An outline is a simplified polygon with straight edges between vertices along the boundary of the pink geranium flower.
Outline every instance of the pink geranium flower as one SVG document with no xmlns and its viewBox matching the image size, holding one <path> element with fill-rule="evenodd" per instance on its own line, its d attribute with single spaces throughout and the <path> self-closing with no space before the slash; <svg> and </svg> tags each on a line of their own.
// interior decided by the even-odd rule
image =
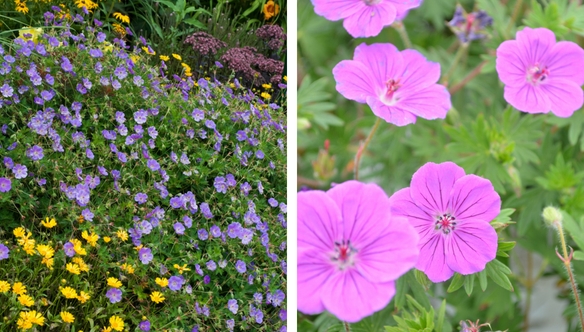
<svg viewBox="0 0 584 332">
<path fill-rule="evenodd" d="M 336 88 L 344 97 L 362 103 L 367 103 L 375 115 L 390 123 L 401 126 L 416 122 L 417 117 L 428 119 L 444 118 L 451 107 L 450 95 L 445 87 L 436 83 L 440 76 L 440 65 L 426 60 L 423 55 L 414 50 L 398 51 L 396 47 L 391 44 L 377 44 L 367 45 L 363 43 L 356 48 L 353 60 L 343 60 L 333 68 L 333 74 L 337 83 Z"/>
<path fill-rule="evenodd" d="M 475 175 L 466 175 L 462 168 L 451 162 L 446 162 L 441 164 L 427 163 L 414 173 L 410 187 L 400 190 L 390 197 L 392 215 L 406 217 L 419 234 L 420 257 L 416 265 L 417 269 L 424 272 L 432 282 L 441 282 L 447 280 L 456 272 L 466 275 L 482 271 L 488 262 L 496 257 L 498 237 L 496 232 L 490 223 L 500 213 L 501 201 L 490 181 Z"/>
<path fill-rule="evenodd" d="M 497 52 L 496 68 L 500 79 L 505 84 L 504 97 L 509 104 L 521 111 L 531 113 L 547 113 L 551 111 L 559 117 L 569 117 L 584 104 L 584 95 L 581 87 L 584 83 L 584 50 L 573 42 L 562 41 L 557 43 L 553 32 L 544 28 L 526 28 L 516 33 L 516 40 L 505 41 L 498 47 Z"/>
<path fill-rule="evenodd" d="M 421 4 L 422 0 L 311 0 L 315 8 L 315 12 L 329 20 L 335 21 L 344 19 L 343 25 L 348 32 L 354 37 L 370 37 L 377 36 L 385 26 L 391 25 L 397 19 L 403 19 L 406 15 L 408 10 L 417 7 Z"/>
<path fill-rule="evenodd" d="M 343 321 L 355 322 L 383 308 L 388 304 L 395 293 L 395 280 L 414 266 L 418 256 L 418 236 L 406 218 L 390 216 L 389 198 L 380 187 L 374 184 L 365 184 L 355 181 L 350 181 L 337 185 L 327 192 L 319 191 L 298 192 L 298 310 L 307 314 L 315 314 L 327 310 Z"/>
</svg>

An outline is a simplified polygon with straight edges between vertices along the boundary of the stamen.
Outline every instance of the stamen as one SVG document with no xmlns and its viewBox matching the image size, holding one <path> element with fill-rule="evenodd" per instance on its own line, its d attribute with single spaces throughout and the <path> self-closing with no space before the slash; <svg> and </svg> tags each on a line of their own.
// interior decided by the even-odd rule
<svg viewBox="0 0 584 332">
<path fill-rule="evenodd" d="M 456 218 L 450 214 L 446 213 L 438 217 L 435 223 L 435 230 L 438 231 L 442 231 L 444 235 L 445 234 L 449 234 L 451 232 L 455 229 L 457 225 Z"/>
</svg>

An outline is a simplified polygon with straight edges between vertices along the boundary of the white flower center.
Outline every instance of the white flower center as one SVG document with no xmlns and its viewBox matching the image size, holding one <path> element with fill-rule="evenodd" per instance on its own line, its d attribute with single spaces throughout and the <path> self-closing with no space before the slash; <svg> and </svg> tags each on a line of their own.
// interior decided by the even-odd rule
<svg viewBox="0 0 584 332">
<path fill-rule="evenodd" d="M 527 82 L 528 82 L 533 85 L 536 86 L 544 82 L 548 77 L 550 73 L 550 71 L 544 66 L 540 66 L 539 64 L 535 64 L 535 65 L 531 67 L 527 70 L 526 77 Z"/>
<path fill-rule="evenodd" d="M 334 251 L 331 255 L 330 259 L 341 271 L 346 269 L 355 265 L 355 256 L 358 251 L 351 245 L 350 240 L 344 240 L 341 242 L 335 242 L 335 246 Z"/>
</svg>

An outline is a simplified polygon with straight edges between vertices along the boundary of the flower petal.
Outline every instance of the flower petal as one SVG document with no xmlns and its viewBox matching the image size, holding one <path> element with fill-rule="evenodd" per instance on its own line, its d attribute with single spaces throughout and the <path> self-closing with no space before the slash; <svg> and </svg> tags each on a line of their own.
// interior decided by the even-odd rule
<svg viewBox="0 0 584 332">
<path fill-rule="evenodd" d="M 417 170 L 412 177 L 411 186 L 410 188 L 412 201 L 424 209 L 435 217 L 447 212 L 448 204 L 451 191 L 456 181 L 465 175 L 464 169 L 457 165 L 451 162 L 440 163 L 442 164 L 427 163 Z"/>
<path fill-rule="evenodd" d="M 334 21 L 342 19 L 352 15 L 364 9 L 367 6 L 362 1 L 342 0 L 312 0 L 312 2 L 315 7 L 315 12 L 320 15 L 330 20 Z"/>
<path fill-rule="evenodd" d="M 335 272 L 334 267 L 326 261 L 325 255 L 322 251 L 311 249 L 298 254 L 297 273 L 298 277 L 297 284 L 297 301 L 298 310 L 306 314 L 316 314 L 325 310 L 322 300 L 322 288 L 331 281 L 328 281 Z"/>
<path fill-rule="evenodd" d="M 388 305 L 395 292 L 395 286 L 394 282 L 382 283 L 372 283 L 353 269 L 344 273 L 338 273 L 332 276 L 322 289 L 322 300 L 326 309 L 336 316 L 340 320 L 348 322 L 356 322 L 382 309 Z"/>
<path fill-rule="evenodd" d="M 403 86 L 399 89 L 404 89 L 410 91 L 416 91 L 421 90 L 434 84 L 439 80 L 440 74 L 440 64 L 433 62 L 427 60 L 422 54 L 417 51 L 409 49 L 407 49 L 401 52 L 404 61 L 402 73 L 401 71 L 396 78 L 400 78 L 400 84 Z"/>
<path fill-rule="evenodd" d="M 449 234 L 446 247 L 447 247 L 446 262 L 451 269 L 461 274 L 466 275 L 476 273 L 484 270 L 486 263 L 496 258 L 498 237 L 496 232 L 492 226 L 486 222 L 481 222 L 467 223 L 461 222 L 459 227 Z"/>
<path fill-rule="evenodd" d="M 406 218 L 392 216 L 391 220 L 388 226 L 380 230 L 379 236 L 364 247 L 358 252 L 356 258 L 357 262 L 356 267 L 359 272 L 367 279 L 374 282 L 382 282 L 393 281 L 399 278 L 404 273 L 413 268 L 418 259 L 419 251 L 417 247 L 418 241 L 418 234 L 410 224 Z"/>
<path fill-rule="evenodd" d="M 582 89 L 578 84 L 571 80 L 563 79 L 556 79 L 555 77 L 549 79 L 548 84 L 542 85 L 539 87 L 545 92 L 551 103 L 551 110 L 556 116 L 563 117 L 569 117 L 576 111 L 581 108 L 584 102 L 584 93 Z M 579 71 L 582 72 L 581 68 Z"/>
<path fill-rule="evenodd" d="M 420 256 L 416 265 L 417 269 L 425 272 L 428 277 L 432 282 L 436 283 L 448 280 L 455 273 L 446 263 L 446 242 L 442 233 L 436 233 L 428 232 L 426 236 L 420 239 Z"/>
<path fill-rule="evenodd" d="M 390 222 L 390 210 L 389 199 L 383 190 L 377 184 L 366 184 L 356 181 L 347 181 L 334 187 L 326 193 L 336 204 L 341 211 L 344 230 L 344 239 L 349 240 L 355 248 L 360 249 L 378 237 L 381 229 L 386 228 Z"/>
<path fill-rule="evenodd" d="M 560 41 L 552 49 L 544 63 L 547 65 L 551 77 L 568 79 L 574 81 L 579 86 L 584 84 L 584 63 L 584 50 L 576 43 L 565 41 Z"/>
<path fill-rule="evenodd" d="M 365 103 L 368 96 L 376 96 L 374 85 L 375 79 L 370 70 L 362 63 L 358 61 L 348 60 L 344 60 L 337 64 L 332 70 L 336 83 L 336 88 L 338 92 L 348 99 L 356 101 L 360 103 Z"/>
<path fill-rule="evenodd" d="M 362 37 L 373 37 L 378 35 L 384 27 L 393 23 L 396 17 L 396 9 L 392 4 L 385 2 L 381 2 L 377 4 L 366 6 L 360 10 L 349 16 L 344 20 L 343 25 L 349 34 L 355 38 Z"/>
<path fill-rule="evenodd" d="M 452 107 L 448 90 L 442 85 L 435 84 L 425 88 L 422 90 L 413 91 L 406 90 L 405 93 L 401 93 L 401 90 L 398 90 L 397 95 L 402 100 L 399 100 L 396 106 L 403 110 L 429 120 L 439 118 L 444 119 L 451 108 Z"/>
<path fill-rule="evenodd" d="M 399 190 L 390 197 L 391 213 L 392 217 L 406 217 L 411 225 L 419 232 L 429 227 L 433 227 L 434 223 L 434 217 L 426 210 L 417 206 L 413 201 L 411 197 L 411 191 L 409 187 Z"/>
<path fill-rule="evenodd" d="M 375 95 L 378 96 L 385 93 L 386 83 L 389 79 L 394 79 L 398 78 L 397 75 L 402 73 L 404 62 L 401 54 L 394 45 L 387 43 L 378 43 L 370 45 L 363 43 L 355 48 L 354 56 L 354 60 L 363 63 L 370 71 L 374 78 L 373 85 L 375 88 Z"/>
<path fill-rule="evenodd" d="M 373 113 L 387 122 L 393 124 L 397 126 L 404 126 L 416 122 L 416 117 L 414 114 L 407 111 L 399 107 L 395 106 L 388 106 L 384 103 L 377 97 L 368 97 L 366 101 L 371 108 Z"/>
<path fill-rule="evenodd" d="M 342 235 L 343 229 L 341 212 L 335 203 L 324 191 L 315 191 L 298 192 L 298 249 L 299 253 L 305 249 L 317 249 L 323 251 L 334 251 L 334 242 L 342 239 Z"/>
<path fill-rule="evenodd" d="M 489 223 L 499 215 L 501 206 L 501 200 L 490 181 L 475 175 L 471 174 L 463 177 L 457 180 L 449 195 L 449 199 L 450 203 L 449 210 L 457 220 L 464 220 L 464 222 L 473 222 L 477 221 Z"/>
<path fill-rule="evenodd" d="M 521 54 L 523 60 L 528 66 L 532 66 L 545 60 L 548 53 L 556 43 L 556 39 L 554 34 L 552 31 L 545 28 L 538 28 L 534 29 L 527 27 L 516 33 L 516 39 L 520 48 Z"/>
<path fill-rule="evenodd" d="M 504 41 L 497 49 L 496 54 L 496 69 L 500 80 L 506 85 L 520 87 L 526 84 L 527 70 L 530 65 L 526 63 L 522 57 L 518 42 L 514 40 Z"/>
<path fill-rule="evenodd" d="M 549 98 L 541 87 L 535 87 L 527 83 L 519 87 L 505 86 L 504 91 L 504 97 L 506 101 L 518 110 L 529 113 L 548 113 L 551 108 L 551 103 Z"/>
</svg>

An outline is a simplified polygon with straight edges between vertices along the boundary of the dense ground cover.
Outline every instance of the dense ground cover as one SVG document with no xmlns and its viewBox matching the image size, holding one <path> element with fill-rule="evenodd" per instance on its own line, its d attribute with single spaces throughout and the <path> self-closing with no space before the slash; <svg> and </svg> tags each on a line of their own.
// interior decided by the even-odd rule
<svg viewBox="0 0 584 332">
<path fill-rule="evenodd" d="M 477 331 L 468 321 L 491 324 L 492 330 L 529 331 L 532 327 L 532 293 L 542 279 L 560 280 L 550 292 L 567 306 L 562 318 L 568 331 L 577 331 L 581 325 L 567 265 L 571 267 L 576 283 L 584 283 L 582 222 L 584 214 L 582 96 L 583 71 L 577 65 L 583 63 L 584 8 L 576 1 L 502 1 L 494 0 L 456 1 L 368 1 L 339 10 L 331 2 L 299 0 L 298 186 L 307 192 L 299 193 L 299 216 L 317 199 L 331 217 L 360 206 L 362 211 L 378 211 L 365 203 L 374 198 L 394 216 L 409 217 L 413 226 L 426 231 L 420 233 L 420 258 L 414 269 L 398 279 L 395 274 L 374 281 L 366 268 L 383 268 L 358 256 L 362 248 L 339 240 L 331 245 L 333 265 L 341 271 L 351 271 L 350 264 L 371 284 L 363 283 L 362 289 L 380 289 L 374 282 L 396 282 L 395 295 L 387 295 L 383 304 L 362 305 L 358 296 L 347 295 L 348 302 L 359 304 L 352 312 L 338 303 L 335 293 L 323 293 L 321 301 L 305 301 L 298 315 L 299 327 L 306 331 L 338 330 L 369 331 Z M 471 183 L 482 190 L 467 197 L 480 197 L 482 220 L 475 240 L 451 241 L 465 221 L 458 221 L 455 199 Z M 390 202 L 369 186 L 351 190 L 361 200 L 342 200 L 350 179 L 380 185 Z M 308 260 L 312 267 L 323 264 L 303 253 L 299 260 L 299 289 L 309 288 Z M 413 265 L 401 256 L 394 261 L 403 260 L 394 271 Z M 367 231 L 374 222 L 355 217 Z M 547 210 L 547 225 L 542 217 L 544 208 L 551 205 L 559 210 Z M 379 22 L 396 14 L 395 22 Z M 350 233 L 351 244 L 360 236 Z M 467 264 L 455 261 L 466 255 Z M 330 271 L 330 281 L 340 277 Z M 318 195 L 309 188 L 327 191 Z M 369 312 L 358 317 L 348 313 Z M 565 236 L 558 242 L 558 229 Z M 445 196 L 436 194 L 447 187 Z M 376 256 L 378 263 L 388 259 Z M 576 250 L 572 257 L 569 246 Z"/>
<path fill-rule="evenodd" d="M 145 331 L 286 330 L 286 213 L 285 102 L 275 103 L 271 96 L 256 94 L 233 75 L 223 78 L 212 74 L 224 65 L 215 62 L 203 76 L 195 75 L 178 53 L 161 58 L 148 40 L 127 29 L 125 36 L 113 36 L 103 29 L 103 23 L 85 9 L 67 16 L 61 7 L 54 7 L 43 15 L 44 27 L 19 30 L 21 36 L 1 46 L 0 153 L 0 296 L 4 304 L 0 309 L 0 330 L 25 330 L 118 331 L 139 329 Z M 171 64 L 182 70 L 169 71 Z M 285 77 L 278 88 L 285 89 Z"/>
</svg>

